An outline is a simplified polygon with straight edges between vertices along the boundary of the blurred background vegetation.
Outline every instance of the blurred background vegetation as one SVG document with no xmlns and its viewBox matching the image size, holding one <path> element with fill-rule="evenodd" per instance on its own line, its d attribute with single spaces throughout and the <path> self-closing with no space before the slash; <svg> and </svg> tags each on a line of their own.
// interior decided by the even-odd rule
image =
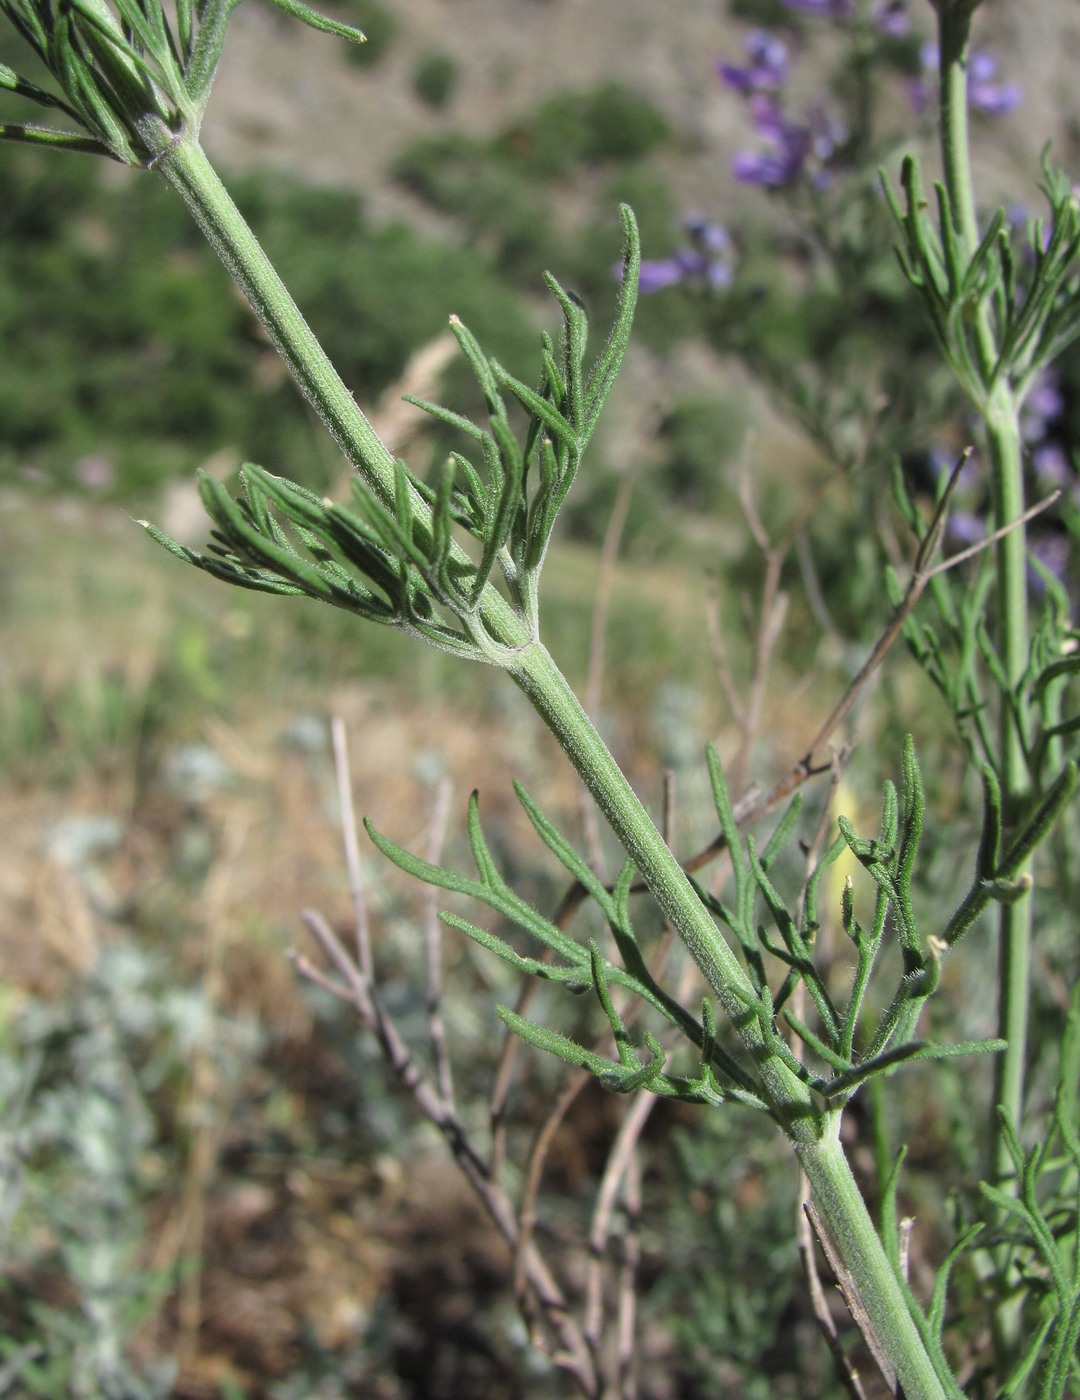
<svg viewBox="0 0 1080 1400">
<path fill-rule="evenodd" d="M 199 531 L 189 482 L 199 465 L 225 478 L 246 458 L 326 492 L 341 489 L 341 466 L 184 210 L 157 182 L 83 159 L 4 148 L 0 176 L 0 1149 L 0 1394 L 200 1400 L 481 1400 L 565 1395 L 565 1382 L 529 1349 L 513 1306 L 505 1253 L 343 1009 L 295 979 L 284 958 L 306 905 L 348 922 L 327 728 L 332 713 L 349 722 L 358 806 L 403 845 L 419 846 L 438 783 L 453 780 L 457 811 L 477 785 L 508 876 L 545 908 L 560 890 L 530 844 L 505 779 L 512 772 L 570 826 L 579 818 L 575 790 L 524 703 L 485 674 L 319 607 L 227 593 L 153 548 L 131 518 L 152 515 L 175 534 Z M 547 571 L 546 635 L 573 679 L 585 679 L 602 541 L 622 482 L 633 477 L 606 633 L 601 716 L 613 747 L 653 802 L 664 765 L 680 778 L 679 845 L 709 839 L 700 751 L 713 738 L 731 762 L 740 742 L 707 635 L 712 599 L 737 683 L 750 674 L 754 603 L 765 569 L 738 509 L 738 465 L 748 464 L 758 512 L 777 537 L 843 467 L 783 574 L 792 599 L 751 771 L 772 778 L 800 753 L 883 622 L 879 550 L 868 542 L 867 521 L 896 537 L 881 473 L 902 449 L 917 485 L 935 430 L 956 410 L 892 261 L 880 205 L 851 195 L 838 256 L 870 260 L 844 284 L 792 233 L 790 210 L 753 192 L 738 206 L 740 278 L 721 298 L 695 288 L 642 301 L 634 352 Z M 350 386 L 377 419 L 396 422 L 395 393 L 455 311 L 501 361 L 526 379 L 553 309 L 539 295 L 544 267 L 581 296 L 602 330 L 613 306 L 618 200 L 634 204 L 648 256 L 670 253 L 689 194 L 723 181 L 718 152 L 679 108 L 611 77 L 515 102 L 512 74 L 486 129 L 460 115 L 475 83 L 459 46 L 438 48 L 407 5 L 350 0 L 370 43 L 338 61 L 358 86 L 393 69 L 413 123 L 365 194 L 276 168 L 236 170 L 229 185 Z M 784 1148 L 752 1119 L 660 1107 L 645 1142 L 644 1394 L 650 1400 L 835 1394 L 803 1295 L 792 1240 L 796 1182 Z M 926 868 L 924 897 L 949 887 L 972 826 L 940 709 L 921 679 L 898 668 L 857 717 L 844 811 L 872 823 L 878 786 L 913 728 L 950 834 Z M 892 1142 L 910 1141 L 912 1212 L 944 1220 L 943 1191 L 978 1172 L 979 1067 L 920 1076 L 916 1101 L 890 1108 Z M 492 1003 L 512 995 L 488 961 L 448 938 L 449 1013 L 463 1100 L 483 1101 L 492 1068 Z M 396 1014 L 421 1028 L 417 893 L 373 857 L 368 866 L 383 974 Z M 544 1195 L 556 1229 L 572 1229 L 622 1109 L 590 1088 L 558 1137 Z M 1073 964 L 1064 926 L 1042 945 L 1048 998 L 1038 1025 L 1052 1042 Z M 511 1112 L 518 1149 L 557 1076 L 556 1065 L 527 1055 Z M 981 1035 L 993 975 L 969 966 L 951 1014 L 963 1036 Z M 410 461 L 439 461 L 450 441 L 409 419 Z M 1077 371 L 1066 366 L 1060 440 L 1070 450 Z M 473 391 L 452 363 L 439 392 L 464 410 Z M 869 1113 L 856 1160 L 870 1172 L 882 1121 Z M 743 33 L 718 5 L 716 51 Z M 517 0 L 523 24 L 567 1 Z M 869 442 L 859 437 L 879 398 L 890 402 Z M 762 19 L 769 7 L 742 2 L 735 19 Z"/>
</svg>

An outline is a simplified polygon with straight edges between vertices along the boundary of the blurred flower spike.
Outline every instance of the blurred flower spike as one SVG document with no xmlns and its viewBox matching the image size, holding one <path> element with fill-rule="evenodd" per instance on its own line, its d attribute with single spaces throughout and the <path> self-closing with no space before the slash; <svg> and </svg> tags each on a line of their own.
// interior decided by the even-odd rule
<svg viewBox="0 0 1080 1400">
<path fill-rule="evenodd" d="M 999 82 L 998 77 L 998 62 L 994 56 L 984 51 L 972 51 L 968 64 L 968 102 L 971 110 L 993 117 L 1007 116 L 1016 110 L 1023 102 L 1023 89 L 1018 82 Z M 936 74 L 939 60 L 938 47 L 929 42 L 920 48 L 920 59 L 926 75 L 915 78 L 908 84 L 908 96 L 911 107 L 917 113 L 921 113 L 929 106 L 933 93 L 931 74 Z"/>
<path fill-rule="evenodd" d="M 813 17 L 840 20 L 851 18 L 854 13 L 854 6 L 851 0 L 782 0 L 787 8 L 798 11 Z"/>
<path fill-rule="evenodd" d="M 1066 429 L 1064 421 L 1066 406 L 1060 374 L 1054 367 L 1049 367 L 1039 375 L 1026 397 L 1021 420 L 1021 428 L 1025 445 L 1030 449 L 1033 468 L 1042 486 L 1076 490 L 1078 482 L 1063 439 Z"/>
<path fill-rule="evenodd" d="M 754 94 L 750 100 L 750 112 L 755 129 L 764 144 L 764 149 L 739 152 L 732 159 L 732 172 L 741 183 L 773 189 L 789 186 L 805 174 L 814 188 L 826 188 L 831 182 L 831 174 L 826 167 L 847 139 L 847 130 L 842 122 L 832 117 L 822 108 L 815 109 L 802 123 L 792 123 L 783 115 L 778 102 L 764 94 Z"/>
<path fill-rule="evenodd" d="M 750 93 L 778 90 L 786 80 L 788 68 L 788 52 L 786 44 L 777 36 L 765 30 L 755 29 L 747 37 L 745 47 L 750 61 L 744 68 L 720 62 L 716 65 L 718 74 L 726 85 L 740 92 Z"/>
<path fill-rule="evenodd" d="M 871 12 L 872 23 L 884 35 L 891 38 L 903 38 L 910 32 L 911 22 L 906 0 L 876 0 Z M 855 16 L 856 10 L 852 0 L 782 0 L 786 7 L 812 17 L 843 21 L 851 19 Z"/>
<path fill-rule="evenodd" d="M 701 216 L 694 215 L 686 218 L 681 225 L 689 241 L 668 258 L 656 260 L 642 260 L 638 288 L 640 293 L 647 295 L 681 283 L 702 285 L 713 290 L 722 290 L 731 284 L 734 268 L 734 251 L 730 237 L 722 226 Z M 621 280 L 623 268 L 621 263 L 614 269 L 616 278 Z"/>
<path fill-rule="evenodd" d="M 745 44 L 749 62 L 745 67 L 718 62 L 715 68 L 723 83 L 747 99 L 752 123 L 763 145 L 761 149 L 739 152 L 732 160 L 732 172 L 741 183 L 773 189 L 789 186 L 806 173 L 816 189 L 831 183 L 826 166 L 847 139 L 846 127 L 819 107 L 799 122 L 789 121 L 783 113 L 778 95 L 788 75 L 788 48 L 775 34 L 759 29 L 750 33 Z M 840 15 L 838 8 L 800 3 L 797 7 L 811 13 Z"/>
</svg>

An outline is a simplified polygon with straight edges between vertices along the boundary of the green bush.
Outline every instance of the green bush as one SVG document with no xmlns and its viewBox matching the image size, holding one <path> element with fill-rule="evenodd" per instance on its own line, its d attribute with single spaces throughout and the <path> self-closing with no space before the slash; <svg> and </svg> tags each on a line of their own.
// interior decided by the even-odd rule
<svg viewBox="0 0 1080 1400">
<path fill-rule="evenodd" d="M 665 117 L 640 94 L 617 83 L 607 83 L 584 93 L 561 92 L 545 101 L 534 114 L 519 121 L 500 137 L 501 148 L 524 164 L 532 174 L 550 178 L 568 173 L 574 166 L 639 160 L 671 136 Z"/>
<path fill-rule="evenodd" d="M 108 462 L 114 496 L 132 504 L 150 497 L 168 474 L 186 475 L 221 447 L 318 487 L 326 483 L 326 456 L 316 448 L 311 418 L 285 376 L 266 373 L 270 350 L 184 209 L 146 175 L 104 185 L 95 166 L 81 156 L 48 158 L 27 149 L 10 152 L 0 213 L 0 338 L 21 351 L 5 360 L 0 378 L 0 473 L 32 468 L 63 488 L 78 485 L 77 461 L 90 455 Z M 400 375 L 411 353 L 442 331 L 453 312 L 475 327 L 509 364 L 522 364 L 533 338 L 521 325 L 519 303 L 481 250 L 436 244 L 401 226 L 377 231 L 367 223 L 360 199 L 351 194 L 251 178 L 237 182 L 237 197 L 354 389 L 370 402 Z"/>
<path fill-rule="evenodd" d="M 413 90 L 420 100 L 434 109 L 441 110 L 449 105 L 456 93 L 460 77 L 459 65 L 453 56 L 445 52 L 431 52 L 422 57 L 415 68 L 413 78 Z"/>
<path fill-rule="evenodd" d="M 521 166 L 505 159 L 505 152 L 493 150 L 492 143 L 455 134 L 418 142 L 403 151 L 394 166 L 395 179 L 431 207 L 459 221 L 467 238 L 487 249 L 500 271 L 535 286 L 541 270 L 552 261 L 553 238 L 549 202 Z"/>
<path fill-rule="evenodd" d="M 646 232 L 658 221 L 648 210 L 660 210 L 665 227 L 674 221 L 671 195 L 660 181 L 640 171 L 636 163 L 670 136 L 663 116 L 642 98 L 615 84 L 607 84 L 587 93 L 560 93 L 489 141 L 455 133 L 414 143 L 400 154 L 394 166 L 395 179 L 431 207 L 459 221 L 467 237 L 490 252 L 500 270 L 534 290 L 541 270 L 557 264 L 585 274 L 593 291 L 603 289 L 598 304 L 613 305 L 610 240 L 587 235 L 593 251 L 582 249 L 580 256 L 555 234 L 551 214 L 552 200 L 546 182 L 587 169 L 592 187 L 597 166 L 620 166 L 623 179 L 631 185 L 641 178 L 650 198 L 634 202 L 646 211 Z M 595 202 L 605 230 L 622 193 L 605 189 Z"/>
<path fill-rule="evenodd" d="M 730 474 L 724 470 L 738 451 L 745 428 L 743 417 L 734 405 L 717 396 L 682 400 L 676 404 L 661 422 L 658 434 L 663 453 L 659 474 L 661 497 L 689 510 L 712 511 L 731 493 Z"/>
</svg>

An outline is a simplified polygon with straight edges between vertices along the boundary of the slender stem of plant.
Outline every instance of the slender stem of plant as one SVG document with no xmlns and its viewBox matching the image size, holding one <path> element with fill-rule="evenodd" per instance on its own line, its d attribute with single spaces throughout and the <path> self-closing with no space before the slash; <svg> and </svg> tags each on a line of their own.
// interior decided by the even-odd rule
<svg viewBox="0 0 1080 1400">
<path fill-rule="evenodd" d="M 821 1141 L 826 1120 L 806 1083 L 772 1050 L 763 1031 L 752 984 L 548 652 L 496 590 L 488 586 L 479 610 L 486 629 L 507 649 L 502 662 L 549 727 L 615 831 L 674 928 L 680 933 L 751 1057 L 769 1107 L 791 1140 L 808 1154 L 803 1166 L 821 1200 L 822 1213 L 861 1292 L 874 1327 L 880 1331 L 910 1400 L 944 1400 L 942 1390 L 836 1138 Z M 263 324 L 303 392 L 347 456 L 378 496 L 393 503 L 393 459 L 354 401 L 196 141 L 182 136 L 161 153 L 154 165 L 181 196 Z M 417 513 L 427 509 L 417 497 Z"/>
<path fill-rule="evenodd" d="M 970 156 L 967 73 L 970 24 L 970 10 L 966 3 L 945 0 L 938 8 L 939 20 L 940 142 L 944 182 L 954 223 L 969 258 L 978 245 L 978 222 Z M 981 348 L 985 351 L 991 349 L 984 334 Z M 989 322 L 984 322 L 984 331 L 989 332 Z"/>
<path fill-rule="evenodd" d="M 683 938 L 754 1060 L 774 1110 L 797 1149 L 827 1225 L 857 1285 L 862 1303 L 903 1383 L 908 1400 L 943 1400 L 945 1393 L 913 1320 L 839 1142 L 836 1122 L 830 1119 L 822 1136 L 822 1116 L 804 1084 L 768 1052 L 755 1018 L 748 1016 L 744 996 L 750 985 L 739 963 L 719 933 L 674 857 L 545 648 L 538 642 L 521 654 L 512 674 L 554 734 L 641 873 L 659 905 Z"/>
<path fill-rule="evenodd" d="M 814 1145 L 796 1145 L 797 1156 L 812 1190 L 815 1204 L 859 1297 L 849 1301 L 861 1328 L 870 1330 L 896 1372 L 906 1400 L 932 1396 L 944 1398 L 947 1393 L 916 1326 L 839 1140 L 839 1113 L 824 1136 Z"/>
<path fill-rule="evenodd" d="M 1006 805 L 1006 819 L 1017 820 L 1030 795 L 1030 779 L 1023 743 L 1025 721 L 1023 687 L 1029 652 L 1026 531 L 1023 524 L 1024 496 L 1019 408 L 1007 375 L 989 381 L 996 357 L 995 334 L 986 304 L 977 311 L 976 343 L 987 395 L 980 407 L 984 416 L 990 462 L 995 528 L 1009 528 L 996 544 L 996 643 L 1007 686 L 999 717 L 998 775 Z M 990 1169 L 998 1180 L 1012 1172 L 1011 1161 L 1000 1134 L 999 1105 L 1018 1123 L 1023 1104 L 1030 983 L 1032 898 L 1028 895 L 1014 903 L 1002 905 L 999 916 L 999 1033 L 1008 1047 L 997 1060 L 995 1104 L 990 1127 Z M 941 149 L 945 184 L 956 229 L 969 258 L 979 241 L 968 132 L 967 72 L 970 7 L 962 2 L 940 6 Z"/>
<path fill-rule="evenodd" d="M 555 737 L 606 818 L 666 916 L 682 938 L 751 1057 L 773 1113 L 794 1142 L 814 1142 L 820 1131 L 820 1113 L 806 1084 L 777 1058 L 765 1041 L 753 1005 L 757 998 L 750 980 L 691 885 L 687 877 L 546 648 L 538 641 L 520 654 L 509 671 Z"/>
<path fill-rule="evenodd" d="M 1016 819 L 1029 799 L 1030 780 L 1022 740 L 1023 680 L 1029 659 L 1025 532 L 1022 525 L 1001 538 L 996 546 L 998 648 L 1013 704 L 1003 704 L 1000 720 L 999 775 L 1008 818 Z M 1031 940 L 1033 903 L 1030 892 L 1015 902 L 1002 905 L 999 915 L 999 1035 L 1008 1045 L 996 1062 L 995 1102 L 1016 1124 L 1021 1121 L 1024 1093 L 1030 989 Z M 1010 405 L 987 419 L 997 525 L 1019 519 L 1024 509 L 1019 430 L 1016 410 Z M 1012 1173 L 1012 1162 L 1002 1137 L 1000 1117 L 994 1112 L 991 1139 L 991 1168 L 998 1181 Z M 1030 868 L 1026 866 L 1014 877 L 1022 880 Z"/>
<path fill-rule="evenodd" d="M 197 140 L 185 135 L 173 142 L 153 164 L 180 195 L 271 338 L 306 399 L 312 404 L 345 455 L 363 474 L 384 501 L 392 501 L 394 491 L 393 458 L 355 402 L 252 231 L 244 219 Z"/>
</svg>

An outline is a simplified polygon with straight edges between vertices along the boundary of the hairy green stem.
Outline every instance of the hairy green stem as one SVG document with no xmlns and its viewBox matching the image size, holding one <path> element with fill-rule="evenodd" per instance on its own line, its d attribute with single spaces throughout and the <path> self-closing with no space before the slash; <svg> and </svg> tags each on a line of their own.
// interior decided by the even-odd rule
<svg viewBox="0 0 1080 1400">
<path fill-rule="evenodd" d="M 825 1219 L 910 1400 L 945 1400 L 943 1390 L 908 1311 L 904 1297 L 841 1150 L 833 1121 L 818 1105 L 806 1083 L 769 1047 L 759 1016 L 753 986 L 552 658 L 495 588 L 487 586 L 477 612 L 489 636 L 501 646 L 500 661 L 552 731 L 671 922 L 684 939 L 708 983 L 731 1020 L 753 1062 L 772 1112 L 799 1150 Z M 392 458 L 354 401 L 196 141 L 190 135 L 171 142 L 154 161 L 154 166 L 178 191 L 263 324 L 307 399 L 373 491 L 390 503 L 394 496 Z M 428 511 L 417 497 L 417 514 Z"/>
<path fill-rule="evenodd" d="M 364 474 L 365 478 L 384 502 L 392 503 L 394 496 L 393 458 L 355 402 L 196 139 L 186 134 L 173 141 L 154 163 L 154 167 L 182 197 L 206 237 L 255 312 L 308 402 L 312 405 L 347 458 Z"/>
<path fill-rule="evenodd" d="M 1005 803 L 1006 822 L 1016 823 L 1029 797 L 1030 781 L 1024 747 L 1024 684 L 1029 652 L 1026 532 L 1020 521 L 1025 508 L 1018 404 L 1006 373 L 991 379 L 998 352 L 989 306 L 983 304 L 976 314 L 976 348 L 986 393 L 978 406 L 984 417 L 990 463 L 995 528 L 1009 530 L 996 544 L 996 643 L 1009 693 L 1002 697 L 999 725 L 998 774 Z M 1010 1173 L 1013 1165 L 1001 1136 L 999 1105 L 1018 1123 L 1023 1105 L 1030 984 L 1032 901 L 1028 894 L 1013 904 L 1002 904 L 999 917 L 999 1034 L 1008 1047 L 997 1061 L 995 1107 L 991 1116 L 989 1161 L 991 1173 L 999 1180 Z M 968 258 L 980 243 L 970 156 L 967 89 L 970 7 L 962 0 L 940 6 L 941 149 L 944 181 L 955 226 Z M 1028 873 L 1026 868 L 1016 873 L 1019 880 Z"/>
<path fill-rule="evenodd" d="M 997 640 L 1001 661 L 1014 704 L 1003 704 L 1000 720 L 999 772 L 1007 822 L 1015 822 L 1028 802 L 1030 783 L 1022 739 L 1023 687 L 1029 652 L 1025 531 L 1019 525 L 1003 537 L 997 544 Z M 1002 904 L 999 913 L 999 989 L 998 1034 L 1007 1044 L 995 1067 L 995 1104 L 1019 1125 L 1023 1108 L 1031 976 L 1032 898 L 1029 892 L 1015 902 Z M 1018 415 L 1010 401 L 1001 412 L 988 414 L 987 425 L 997 525 L 1015 522 L 1024 510 Z M 1011 1175 L 1015 1168 L 1002 1135 L 1000 1114 L 993 1113 L 990 1141 L 990 1168 L 998 1182 Z M 1022 881 L 1030 874 L 1030 860 L 1013 878 Z M 994 399 L 1012 397 L 1003 390 L 995 392 Z"/>
<path fill-rule="evenodd" d="M 823 1219 L 858 1292 L 866 1317 L 897 1373 L 907 1400 L 945 1400 L 946 1392 L 911 1315 L 904 1296 L 839 1141 L 839 1114 L 822 1114 L 802 1081 L 767 1050 L 757 1020 L 748 1015 L 744 997 L 752 989 L 748 978 L 698 898 L 683 871 L 546 649 L 538 642 L 523 652 L 510 673 L 545 721 L 635 863 L 658 903 L 684 940 L 753 1059 L 772 1110 L 793 1143 Z"/>
<path fill-rule="evenodd" d="M 896 1372 L 905 1400 L 928 1400 L 932 1396 L 942 1400 L 954 1392 L 947 1390 L 934 1365 L 911 1314 L 902 1289 L 885 1251 L 839 1140 L 840 1113 L 835 1114 L 825 1135 L 814 1145 L 796 1145 L 796 1153 L 813 1193 L 814 1201 L 831 1238 L 852 1278 L 864 1315 Z"/>
<path fill-rule="evenodd" d="M 712 991 L 717 997 L 754 1062 L 772 1111 L 794 1141 L 813 1142 L 820 1134 L 820 1114 L 807 1086 L 777 1058 L 764 1041 L 756 1014 L 746 1003 L 758 1001 L 753 985 L 581 705 L 568 682 L 544 646 L 538 641 L 520 654 L 509 672 L 556 738 L 660 906 L 686 944 Z"/>
</svg>

